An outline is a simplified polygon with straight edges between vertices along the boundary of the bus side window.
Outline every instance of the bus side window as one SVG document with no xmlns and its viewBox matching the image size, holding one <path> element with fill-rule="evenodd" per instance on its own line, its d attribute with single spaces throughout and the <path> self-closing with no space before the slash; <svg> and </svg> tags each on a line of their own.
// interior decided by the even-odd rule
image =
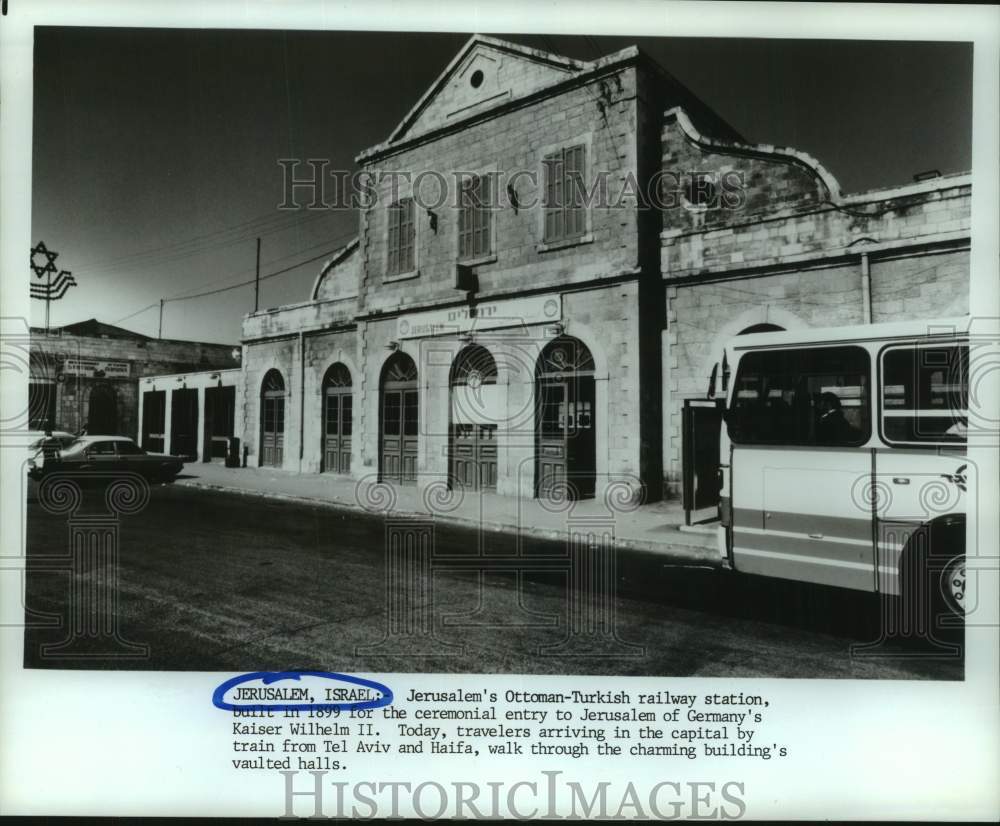
<svg viewBox="0 0 1000 826">
<path fill-rule="evenodd" d="M 890 443 L 965 443 L 968 422 L 968 346 L 954 344 L 924 347 L 905 345 L 886 348 L 882 353 L 881 422 L 884 439 Z"/>
<path fill-rule="evenodd" d="M 858 347 L 828 347 L 820 348 L 750 352 L 741 359 L 728 420 L 731 438 L 739 444 L 771 444 L 852 446 L 866 442 L 870 435 L 869 373 L 870 365 L 867 351 Z"/>
</svg>

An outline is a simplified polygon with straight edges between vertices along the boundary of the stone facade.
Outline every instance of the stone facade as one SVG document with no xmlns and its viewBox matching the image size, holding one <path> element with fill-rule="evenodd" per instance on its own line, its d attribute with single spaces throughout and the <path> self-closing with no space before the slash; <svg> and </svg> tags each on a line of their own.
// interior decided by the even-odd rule
<svg viewBox="0 0 1000 826">
<path fill-rule="evenodd" d="M 967 177 L 946 177 L 880 192 L 843 196 L 835 179 L 815 159 L 794 150 L 747 144 L 732 128 L 633 47 L 586 63 L 475 35 L 385 141 L 360 153 L 357 160 L 375 196 L 359 210 L 359 236 L 324 265 L 308 301 L 248 315 L 244 322 L 243 386 L 237 408 L 252 466 L 264 462 L 265 397 L 270 369 L 279 371 L 284 394 L 282 468 L 302 472 L 323 471 L 324 376 L 338 363 L 349 373 L 353 406 L 350 476 L 376 480 L 381 472 L 384 369 L 405 353 L 416 367 L 416 482 L 453 481 L 454 369 L 470 344 L 485 348 L 497 366 L 497 389 L 489 391 L 499 422 L 496 434 L 496 492 L 531 496 L 537 492 L 540 454 L 540 355 L 555 337 L 579 342 L 592 356 L 594 493 L 617 481 L 649 500 L 676 493 L 681 461 L 680 413 L 684 398 L 704 398 L 709 374 L 726 339 L 756 325 L 825 326 L 967 312 L 970 184 Z M 590 198 L 582 232 L 556 242 L 545 235 L 545 159 L 570 147 L 583 147 L 582 183 Z M 460 182 L 471 175 L 490 179 L 489 246 L 471 259 L 461 255 Z M 392 205 L 412 199 L 413 261 L 393 266 Z"/>
<path fill-rule="evenodd" d="M 702 173 L 716 187 L 714 200 L 698 206 L 683 200 L 664 213 L 661 266 L 666 290 L 667 324 L 664 371 L 664 462 L 669 492 L 676 492 L 681 472 L 681 410 L 684 399 L 705 398 L 713 365 L 720 361 L 726 341 L 750 328 L 762 325 L 786 329 L 848 325 L 968 314 L 971 183 L 967 175 L 941 177 L 888 190 L 843 196 L 835 179 L 817 161 L 796 150 L 715 140 L 701 135 L 681 109 L 666 112 L 663 123 L 663 169 Z"/>
<path fill-rule="evenodd" d="M 233 355 L 234 345 L 226 345 L 154 338 L 93 320 L 48 330 L 31 329 L 31 429 L 38 429 L 47 417 L 53 429 L 76 433 L 94 420 L 92 407 L 99 399 L 105 403 L 102 415 L 116 434 L 137 438 L 139 429 L 139 379 L 153 375 L 238 367 L 240 362 Z"/>
<path fill-rule="evenodd" d="M 593 62 L 575 61 L 477 35 L 467 45 L 386 141 L 361 153 L 357 161 L 373 182 L 374 201 L 359 213 L 359 237 L 324 266 L 309 302 L 248 316 L 244 325 L 244 435 L 255 465 L 260 463 L 262 389 L 269 369 L 281 370 L 287 394 L 282 468 L 315 473 L 323 412 L 322 379 L 331 362 L 308 353 L 328 338 L 327 354 L 349 368 L 354 395 L 351 475 L 360 478 L 379 475 L 381 382 L 384 365 L 396 352 L 409 355 L 417 366 L 419 395 L 418 484 L 448 478 L 452 367 L 461 349 L 472 342 L 487 349 L 498 366 L 497 492 L 532 495 L 536 486 L 536 367 L 543 348 L 559 334 L 582 343 L 594 359 L 594 469 L 600 486 L 624 480 L 635 494 L 658 496 L 662 475 L 660 438 L 660 337 L 663 308 L 658 256 L 660 227 L 632 194 L 637 182 L 647 180 L 660 158 L 659 114 L 668 106 L 688 103 L 703 129 L 733 138 L 733 131 L 633 47 Z M 585 182 L 596 198 L 585 211 L 585 231 L 569 240 L 545 239 L 543 209 L 544 157 L 572 146 L 584 146 Z M 471 262 L 475 285 L 456 286 L 459 251 L 459 183 L 464 175 L 491 176 L 490 248 Z M 414 263 L 405 272 L 393 273 L 389 265 L 390 206 L 400 198 L 414 198 Z M 441 312 L 473 317 L 465 328 L 419 336 L 400 333 L 404 326 Z M 555 308 L 518 318 L 516 308 Z M 491 313 L 514 313 L 499 323 Z"/>
</svg>

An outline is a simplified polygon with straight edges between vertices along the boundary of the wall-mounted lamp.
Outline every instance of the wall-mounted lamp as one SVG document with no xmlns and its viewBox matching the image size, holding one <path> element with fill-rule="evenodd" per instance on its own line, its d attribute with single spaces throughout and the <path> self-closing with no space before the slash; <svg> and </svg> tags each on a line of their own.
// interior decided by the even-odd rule
<svg viewBox="0 0 1000 826">
<path fill-rule="evenodd" d="M 220 374 L 216 372 L 217 373 L 212 373 L 210 376 L 211 379 L 218 379 L 220 376 Z"/>
<path fill-rule="evenodd" d="M 514 211 L 515 215 L 518 213 L 519 201 L 518 195 L 516 190 L 512 184 L 508 182 L 506 189 L 508 199 Z"/>
<path fill-rule="evenodd" d="M 547 327 L 548 334 L 552 337 L 557 337 L 563 334 L 565 330 L 565 326 L 560 322 L 557 322 Z"/>
<path fill-rule="evenodd" d="M 438 215 L 429 208 L 425 210 L 428 217 L 429 224 L 431 231 L 437 234 L 438 222 Z"/>
<path fill-rule="evenodd" d="M 385 345 L 385 349 L 390 351 L 394 351 L 398 350 L 400 345 L 398 341 L 392 340 Z"/>
</svg>

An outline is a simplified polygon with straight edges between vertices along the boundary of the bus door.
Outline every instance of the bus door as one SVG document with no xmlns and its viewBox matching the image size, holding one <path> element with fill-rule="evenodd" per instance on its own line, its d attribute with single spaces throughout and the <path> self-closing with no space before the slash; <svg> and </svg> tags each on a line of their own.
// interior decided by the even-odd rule
<svg viewBox="0 0 1000 826">
<path fill-rule="evenodd" d="M 731 477 L 732 507 L 732 543 L 734 568 L 744 572 L 869 591 L 875 588 L 875 564 L 871 506 L 864 497 L 872 476 L 872 452 L 863 447 L 871 435 L 870 394 L 870 357 L 861 346 L 750 351 L 741 358 L 726 423 L 733 446 Z"/>
</svg>

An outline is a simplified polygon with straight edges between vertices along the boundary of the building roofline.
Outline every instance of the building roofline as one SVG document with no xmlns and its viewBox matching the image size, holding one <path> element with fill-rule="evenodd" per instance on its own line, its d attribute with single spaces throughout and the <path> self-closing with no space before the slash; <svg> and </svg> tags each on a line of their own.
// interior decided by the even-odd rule
<svg viewBox="0 0 1000 826">
<path fill-rule="evenodd" d="M 579 61 L 532 49 L 485 36 L 475 35 L 437 80 L 435 84 L 393 132 L 388 139 L 363 150 L 355 158 L 355 162 L 361 165 L 436 139 L 446 134 L 461 130 L 474 123 L 491 119 L 503 113 L 554 95 L 572 87 L 590 82 L 602 73 L 621 66 L 638 62 L 642 53 L 636 46 L 630 46 L 589 62 Z M 415 116 L 426 103 L 429 96 L 465 55 L 473 41 L 506 47 L 513 51 L 526 52 L 566 61 L 576 67 L 574 73 L 523 96 L 511 98 L 452 122 L 413 136 L 396 137 L 411 116 Z"/>
<path fill-rule="evenodd" d="M 971 185 L 971 173 L 957 173 L 885 188 L 868 190 L 858 193 L 845 194 L 835 176 L 824 167 L 822 163 L 808 153 L 789 147 L 716 139 L 701 134 L 683 107 L 677 106 L 664 112 L 664 122 L 676 121 L 688 138 L 699 147 L 724 154 L 748 155 L 758 157 L 766 157 L 804 167 L 821 181 L 827 190 L 829 203 L 838 206 L 847 206 L 887 200 Z"/>
<path fill-rule="evenodd" d="M 664 124 L 675 121 L 690 140 L 701 148 L 726 154 L 746 155 L 771 158 L 804 167 L 821 181 L 826 189 L 829 199 L 836 204 L 842 201 L 841 187 L 835 177 L 814 157 L 802 151 L 788 147 L 718 139 L 702 135 L 683 108 L 678 105 L 664 112 Z"/>
<path fill-rule="evenodd" d="M 476 46 L 482 44 L 535 61 L 551 65 L 564 70 L 581 71 L 587 68 L 590 64 L 553 53 L 535 49 L 481 34 L 473 34 L 438 76 L 431 85 L 390 134 L 384 144 L 390 144 L 398 140 L 402 135 L 417 119 L 433 98 L 440 90 L 457 67 Z"/>
<path fill-rule="evenodd" d="M 314 282 L 313 287 L 310 293 L 310 301 L 317 300 L 318 291 L 323 279 L 331 269 L 343 262 L 347 258 L 357 249 L 360 236 L 356 236 L 341 249 L 336 252 L 329 260 L 325 262 Z"/>
<path fill-rule="evenodd" d="M 161 338 L 136 334 L 136 338 L 124 337 L 79 334 L 71 332 L 64 332 L 62 327 L 47 330 L 43 327 L 32 327 L 28 328 L 30 336 L 50 336 L 60 338 L 69 338 L 88 339 L 96 341 L 121 341 L 128 342 L 145 347 L 150 345 L 167 344 L 195 345 L 209 347 L 225 347 L 230 349 L 240 346 L 236 343 L 216 342 L 207 342 L 198 340 L 184 339 Z"/>
<path fill-rule="evenodd" d="M 885 200 L 916 195 L 955 188 L 967 187 L 971 188 L 972 182 L 972 176 L 970 172 L 960 172 L 940 176 L 922 181 L 916 181 L 884 188 L 878 188 L 844 195 L 841 202 L 847 205 L 851 204 Z"/>
</svg>

